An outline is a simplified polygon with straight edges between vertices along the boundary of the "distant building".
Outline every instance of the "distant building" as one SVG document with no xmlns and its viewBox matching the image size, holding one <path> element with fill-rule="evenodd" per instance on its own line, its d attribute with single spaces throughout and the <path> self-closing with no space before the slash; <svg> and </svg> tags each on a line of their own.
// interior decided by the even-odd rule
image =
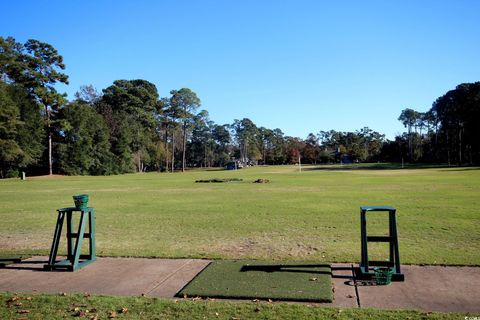
<svg viewBox="0 0 480 320">
<path fill-rule="evenodd" d="M 228 162 L 226 166 L 225 167 L 226 170 L 233 170 L 240 169 L 244 167 L 243 163 L 237 160 L 232 161 Z"/>
<path fill-rule="evenodd" d="M 352 164 L 353 162 L 350 156 L 346 154 L 343 155 L 342 154 L 340 160 L 342 164 Z"/>
</svg>

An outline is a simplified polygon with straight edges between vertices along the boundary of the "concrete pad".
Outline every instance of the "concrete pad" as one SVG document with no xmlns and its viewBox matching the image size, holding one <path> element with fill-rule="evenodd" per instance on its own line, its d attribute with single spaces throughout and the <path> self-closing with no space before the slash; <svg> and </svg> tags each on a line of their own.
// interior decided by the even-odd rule
<svg viewBox="0 0 480 320">
<path fill-rule="evenodd" d="M 45 273 L 42 277 L 39 273 L 43 273 L 43 265 L 47 262 L 48 258 L 44 257 L 32 258 L 25 260 L 25 263 L 9 265 L 4 268 L 0 269 L 0 287 L 2 291 L 6 291 L 33 292 L 37 291 L 42 292 L 59 292 L 49 290 L 49 285 L 54 277 L 54 275 Z M 55 277 L 55 282 L 62 283 L 65 276 L 63 271 Z"/>
<path fill-rule="evenodd" d="M 353 308 L 358 307 L 356 292 L 353 279 L 353 272 L 351 264 L 333 264 L 332 267 L 332 279 L 334 291 L 334 300 L 331 306 L 338 307 L 344 307 Z"/>
<path fill-rule="evenodd" d="M 203 260 L 191 260 L 183 266 L 178 271 L 174 273 L 168 278 L 163 281 L 159 282 L 154 288 L 147 293 L 148 296 L 163 297 L 173 297 L 194 278 L 201 271 L 210 264 L 211 261 Z M 181 288 L 179 284 L 183 284 Z"/>
<path fill-rule="evenodd" d="M 158 288 L 160 284 L 172 278 L 169 284 L 169 292 L 182 289 L 191 279 L 192 275 L 201 271 L 209 261 L 198 260 L 204 263 L 193 263 L 191 259 L 149 259 L 127 258 L 100 258 L 95 262 L 75 272 L 55 271 L 43 271 L 43 264 L 47 262 L 48 257 L 37 257 L 25 260 L 22 264 L 15 264 L 0 270 L 0 291 L 57 293 L 61 292 L 76 293 L 87 293 L 126 296 L 139 296 L 157 289 L 160 295 L 162 291 Z M 182 268 L 188 265 L 186 275 L 182 275 Z M 41 263 L 33 263 L 39 261 Z"/>
<path fill-rule="evenodd" d="M 387 309 L 415 309 L 425 311 L 458 312 L 480 312 L 480 268 L 474 267 L 410 266 L 402 266 L 402 271 L 405 275 L 405 282 L 393 282 L 388 286 L 361 286 L 359 281 L 358 287 L 360 303 L 361 308 L 368 307 Z"/>
<path fill-rule="evenodd" d="M 1 268 L 0 269 L 0 283 L 3 279 L 5 281 L 11 278 L 16 276 L 14 271 L 5 271 L 5 268 L 3 267 Z"/>
<path fill-rule="evenodd" d="M 57 271 L 43 271 L 43 265 L 47 263 L 48 257 L 34 257 L 17 264 L 13 264 L 0 269 L 0 290 L 21 293 L 61 293 L 86 293 L 125 296 L 139 296 L 143 294 L 157 297 L 172 298 L 211 262 L 207 260 L 187 259 L 104 258 L 100 258 L 95 262 L 75 272 Z M 423 311 L 462 312 L 480 312 L 480 267 L 402 266 L 406 282 L 394 282 L 388 286 L 363 286 L 357 281 L 358 297 L 354 285 L 352 268 L 351 264 L 333 264 L 332 269 L 332 279 L 334 290 L 334 299 L 333 303 L 319 305 L 338 307 L 366 307 L 386 309 L 415 309 Z"/>
</svg>

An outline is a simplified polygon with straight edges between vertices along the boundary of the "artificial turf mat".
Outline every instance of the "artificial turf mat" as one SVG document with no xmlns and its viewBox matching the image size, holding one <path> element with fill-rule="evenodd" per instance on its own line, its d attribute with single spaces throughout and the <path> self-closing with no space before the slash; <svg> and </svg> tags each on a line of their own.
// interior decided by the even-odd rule
<svg viewBox="0 0 480 320">
<path fill-rule="evenodd" d="M 331 271 L 330 265 L 295 262 L 284 264 L 276 262 L 267 262 L 247 260 L 223 260 L 212 262 L 186 286 L 179 292 L 177 296 L 221 298 L 260 299 L 323 302 L 332 302 Z"/>
</svg>

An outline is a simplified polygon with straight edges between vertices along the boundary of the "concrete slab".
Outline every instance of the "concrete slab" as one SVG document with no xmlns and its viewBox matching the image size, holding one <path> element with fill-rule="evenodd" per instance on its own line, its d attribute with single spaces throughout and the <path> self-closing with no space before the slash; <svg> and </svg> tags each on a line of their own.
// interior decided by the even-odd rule
<svg viewBox="0 0 480 320">
<path fill-rule="evenodd" d="M 143 294 L 156 297 L 171 298 L 209 264 L 210 260 L 186 259 L 105 258 L 100 258 L 95 262 L 75 272 L 55 271 L 45 272 L 42 267 L 47 261 L 48 257 L 32 257 L 19 264 L 14 264 L 0 269 L 0 291 L 27 293 L 41 292 L 46 293 L 86 293 L 125 296 L 139 296 Z M 332 279 L 334 291 L 334 303 L 321 305 L 337 307 L 368 307 L 386 309 L 415 309 L 423 311 L 462 312 L 480 312 L 480 267 L 402 266 L 406 278 L 406 282 L 395 282 L 388 286 L 363 286 L 357 281 L 358 296 L 356 293 L 351 264 L 332 264 Z"/>
<path fill-rule="evenodd" d="M 46 257 L 35 257 L 18 264 L 12 265 L 0 270 L 0 291 L 57 293 L 61 292 L 76 293 L 87 293 L 126 296 L 139 296 L 157 289 L 157 294 L 165 296 L 159 285 L 170 279 L 175 279 L 167 283 L 169 292 L 178 291 L 189 282 L 194 275 L 202 270 L 210 261 L 198 260 L 195 264 L 192 259 L 149 259 L 127 258 L 100 258 L 95 262 L 75 272 L 55 271 L 43 272 L 43 265 L 49 259 Z M 185 276 L 181 270 L 187 265 Z"/>
<path fill-rule="evenodd" d="M 3 266 L 1 269 L 0 267 L 0 283 L 2 280 L 6 280 L 5 281 L 13 277 L 16 277 L 15 272 L 11 271 L 6 272 L 2 272 L 2 270 L 5 270 Z"/>
<path fill-rule="evenodd" d="M 148 296 L 163 297 L 173 297 L 185 286 L 202 270 L 210 264 L 210 261 L 204 260 L 191 260 L 181 267 L 178 271 L 174 273 L 168 278 L 164 280 L 157 283 L 147 294 Z"/>
<path fill-rule="evenodd" d="M 480 312 L 480 268 L 476 267 L 406 266 L 402 266 L 402 271 L 405 275 L 405 282 L 394 282 L 388 286 L 362 286 L 360 282 L 358 288 L 360 304 L 361 308 L 368 307 L 387 309 L 415 309 L 425 311 L 458 312 Z"/>
<path fill-rule="evenodd" d="M 338 307 L 344 307 L 353 308 L 358 307 L 356 291 L 354 286 L 352 264 L 332 264 L 332 279 L 334 291 L 334 300 L 331 306 Z"/>
</svg>

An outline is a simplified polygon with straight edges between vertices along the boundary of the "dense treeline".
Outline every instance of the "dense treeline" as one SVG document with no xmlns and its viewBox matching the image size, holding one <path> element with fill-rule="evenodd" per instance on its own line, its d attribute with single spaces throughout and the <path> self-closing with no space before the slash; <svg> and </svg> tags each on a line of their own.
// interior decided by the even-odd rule
<svg viewBox="0 0 480 320">
<path fill-rule="evenodd" d="M 395 141 L 389 141 L 385 147 L 385 156 L 388 160 L 397 161 L 403 159 L 414 162 L 427 162 L 465 165 L 480 164 L 480 82 L 459 84 L 454 90 L 449 91 L 434 102 L 430 110 L 424 113 L 408 108 L 402 111 L 399 119 L 408 130 L 401 136 L 396 137 Z"/>
<path fill-rule="evenodd" d="M 202 103 L 196 93 L 187 88 L 172 90 L 168 97 L 160 97 L 155 85 L 145 80 L 118 80 L 100 93 L 90 85 L 82 86 L 71 102 L 55 90 L 55 83 L 68 83 L 68 76 L 62 72 L 65 68 L 62 57 L 51 45 L 32 39 L 21 45 L 12 38 L 0 38 L 0 177 L 16 176 L 22 171 L 33 174 L 59 173 L 73 175 L 104 175 L 131 172 L 184 170 L 188 167 L 202 167 L 223 166 L 233 160 L 240 164 L 335 163 L 374 161 L 418 161 L 460 164 L 480 164 L 479 125 L 480 113 L 480 83 L 463 84 L 436 100 L 429 112 L 421 113 L 409 108 L 402 111 L 399 120 L 405 125 L 407 132 L 391 141 L 386 140 L 384 135 L 366 127 L 353 132 L 322 131 L 310 134 L 304 139 L 286 136 L 281 130 L 259 127 L 249 119 L 234 120 L 232 124 L 216 124 L 210 119 L 207 111 L 200 108 Z"/>
</svg>

